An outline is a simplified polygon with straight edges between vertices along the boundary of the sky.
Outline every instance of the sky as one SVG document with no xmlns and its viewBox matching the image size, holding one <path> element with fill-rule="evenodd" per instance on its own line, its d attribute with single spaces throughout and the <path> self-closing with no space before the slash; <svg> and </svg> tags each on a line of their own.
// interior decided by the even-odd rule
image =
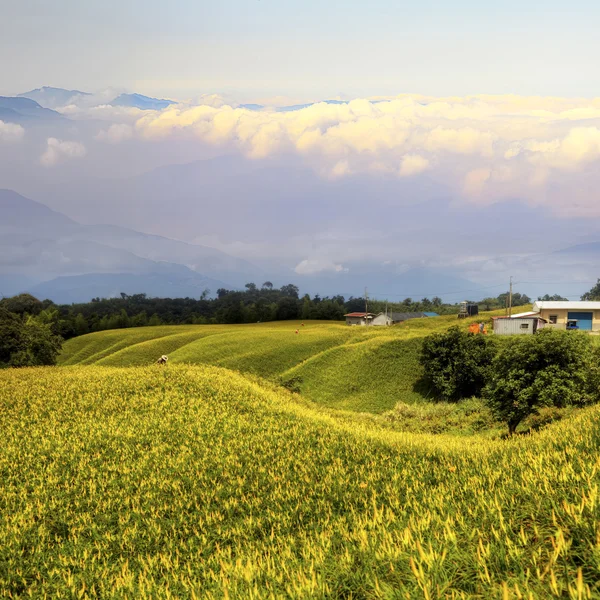
<svg viewBox="0 0 600 600">
<path fill-rule="evenodd" d="M 300 99 L 319 99 L 345 94 L 358 97 L 383 94 L 416 93 L 436 96 L 511 93 L 526 95 L 595 96 L 600 80 L 596 62 L 600 52 L 600 39 L 596 30 L 600 17 L 600 5 L 590 0 L 505 1 L 496 3 L 471 0 L 446 1 L 358 0 L 180 0 L 168 4 L 161 0 L 58 0 L 3 0 L 0 36 L 0 92 L 14 93 L 45 85 L 96 91 L 112 85 L 154 95 L 173 96 L 181 100 L 208 92 L 231 92 L 246 100 L 282 95 Z"/>
<path fill-rule="evenodd" d="M 335 278 L 361 289 L 367 273 L 382 273 L 379 281 L 413 269 L 441 270 L 480 284 L 496 285 L 514 275 L 523 281 L 544 278 L 538 271 L 554 261 L 561 267 L 551 280 L 594 281 L 600 254 L 552 254 L 575 245 L 600 242 L 600 106 L 599 35 L 600 4 L 589 2 L 398 2 L 233 0 L 161 2 L 154 0 L 89 1 L 1 0 L 0 55 L 0 93 L 9 96 L 46 85 L 92 93 L 39 103 L 63 114 L 63 119 L 0 120 L 0 188 L 10 188 L 87 224 L 109 223 L 212 247 L 300 279 L 314 277 L 313 284 L 335 288 Z M 136 92 L 176 102 L 160 111 L 110 105 L 120 92 Z M 276 108 L 306 102 L 310 106 L 283 112 Z M 245 102 L 265 105 L 261 111 L 244 107 Z"/>
</svg>

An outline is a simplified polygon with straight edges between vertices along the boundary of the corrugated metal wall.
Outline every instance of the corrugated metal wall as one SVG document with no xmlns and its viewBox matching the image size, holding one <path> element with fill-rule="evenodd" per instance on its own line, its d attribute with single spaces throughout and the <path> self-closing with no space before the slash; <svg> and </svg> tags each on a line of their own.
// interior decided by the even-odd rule
<svg viewBox="0 0 600 600">
<path fill-rule="evenodd" d="M 535 329 L 536 318 L 517 318 L 515 319 L 505 318 L 494 320 L 494 333 L 498 335 L 530 335 L 534 333 Z"/>
</svg>

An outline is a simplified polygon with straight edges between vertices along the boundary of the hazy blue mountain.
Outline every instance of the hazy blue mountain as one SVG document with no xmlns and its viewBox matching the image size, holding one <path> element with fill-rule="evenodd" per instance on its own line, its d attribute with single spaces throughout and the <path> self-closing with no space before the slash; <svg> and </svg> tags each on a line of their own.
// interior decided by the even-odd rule
<svg viewBox="0 0 600 600">
<path fill-rule="evenodd" d="M 113 106 L 119 106 L 132 107 L 144 110 L 161 110 L 173 104 L 177 103 L 170 100 L 153 98 L 135 93 L 131 94 L 127 94 L 123 93 L 116 98 L 110 103 Z"/>
<path fill-rule="evenodd" d="M 159 273 L 137 274 L 109 273 L 101 274 L 97 273 L 74 276 L 64 276 L 29 287 L 28 291 L 38 298 L 43 299 L 49 298 L 57 303 L 68 303 L 88 302 L 95 297 L 117 297 L 122 293 L 130 294 L 145 293 L 149 296 L 158 297 L 200 297 L 205 290 L 211 290 L 212 294 L 221 287 L 229 287 L 224 283 L 189 271 L 187 275 L 179 273 Z"/>
<path fill-rule="evenodd" d="M 37 237 L 40 231 L 52 237 L 61 236 L 79 227 L 77 223 L 66 216 L 49 208 L 45 205 L 27 198 L 11 190 L 0 189 L 0 233 L 6 234 L 21 230 L 29 232 Z"/>
<path fill-rule="evenodd" d="M 50 108 L 57 108 L 66 106 L 75 102 L 83 97 L 92 95 L 78 90 L 69 90 L 47 86 L 42 87 L 20 94 L 17 96 L 28 98 L 35 101 L 43 107 Z"/>
<path fill-rule="evenodd" d="M 600 242 L 590 242 L 588 243 L 580 244 L 572 246 L 557 251 L 553 254 L 568 256 L 566 255 L 585 255 L 589 257 L 593 257 L 598 258 L 600 255 Z"/>
<path fill-rule="evenodd" d="M 23 97 L 8 97 L 0 96 L 0 111 L 5 111 L 4 114 L 9 116 L 8 120 L 12 122 L 21 122 L 33 119 L 61 119 L 65 118 L 60 113 L 41 106 L 36 101 Z"/>
<path fill-rule="evenodd" d="M 265 276 L 261 269 L 245 260 L 231 256 L 213 248 L 196 244 L 191 244 L 160 236 L 147 234 L 122 227 L 111 225 L 91 225 L 83 227 L 70 237 L 91 240 L 114 248 L 118 248 L 128 251 L 137 256 L 154 261 L 176 263 L 207 276 L 226 279 L 230 285 L 241 286 L 248 282 Z"/>
<path fill-rule="evenodd" d="M 0 274 L 0 297 L 9 297 L 20 293 L 30 288 L 39 283 L 39 280 L 29 277 L 21 275 Z"/>
<path fill-rule="evenodd" d="M 0 107 L 0 120 L 6 122 L 10 122 L 14 123 L 18 122 L 23 119 L 23 116 L 13 109 L 10 108 Z"/>
<path fill-rule="evenodd" d="M 28 290 L 52 299 L 69 302 L 113 293 L 117 285 L 121 286 L 118 292 L 133 293 L 145 293 L 158 296 L 177 295 L 198 295 L 208 288 L 214 293 L 219 287 L 241 287 L 247 282 L 256 280 L 262 282 L 266 277 L 258 267 L 210 247 L 196 245 L 109 225 L 82 225 L 40 203 L 28 199 L 10 190 L 0 190 L 0 294 L 8 295 Z"/>
</svg>

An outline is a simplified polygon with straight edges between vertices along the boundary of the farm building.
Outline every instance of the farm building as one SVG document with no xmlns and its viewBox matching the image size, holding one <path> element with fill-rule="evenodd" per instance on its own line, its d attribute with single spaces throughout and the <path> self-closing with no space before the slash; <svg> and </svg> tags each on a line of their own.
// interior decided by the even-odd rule
<svg viewBox="0 0 600 600">
<path fill-rule="evenodd" d="M 357 325 L 361 326 L 370 325 L 372 321 L 376 316 L 376 315 L 372 313 L 362 312 L 353 312 L 345 315 L 347 325 Z"/>
<path fill-rule="evenodd" d="M 600 301 L 538 301 L 533 304 L 532 312 L 538 315 L 548 322 L 548 326 L 560 329 L 578 329 L 588 331 L 600 331 Z"/>
<path fill-rule="evenodd" d="M 379 314 L 372 320 L 371 325 L 380 326 L 390 325 L 403 322 L 407 320 L 418 318 L 431 317 L 438 316 L 437 313 L 429 312 L 418 312 L 406 313 L 390 312 L 386 314 L 382 313 Z"/>
<path fill-rule="evenodd" d="M 493 317 L 493 330 L 496 335 L 532 335 L 545 326 L 546 321 L 535 314 L 526 314 L 522 315 L 515 315 L 511 317 Z"/>
</svg>

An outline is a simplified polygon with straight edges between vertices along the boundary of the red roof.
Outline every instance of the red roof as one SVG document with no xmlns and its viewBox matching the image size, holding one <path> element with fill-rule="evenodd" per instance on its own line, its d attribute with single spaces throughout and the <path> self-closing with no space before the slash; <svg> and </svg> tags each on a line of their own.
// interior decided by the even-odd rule
<svg viewBox="0 0 600 600">
<path fill-rule="evenodd" d="M 359 317 L 374 316 L 374 314 L 373 313 L 357 312 L 353 312 L 345 315 L 343 316 L 348 317 Z"/>
</svg>

